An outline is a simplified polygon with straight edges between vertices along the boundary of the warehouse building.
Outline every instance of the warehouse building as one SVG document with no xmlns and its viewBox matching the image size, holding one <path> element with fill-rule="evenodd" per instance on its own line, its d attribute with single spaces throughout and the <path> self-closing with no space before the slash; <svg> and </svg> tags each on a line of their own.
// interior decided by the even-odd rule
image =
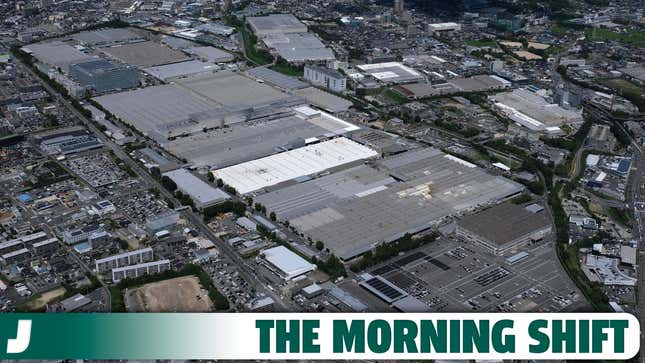
<svg viewBox="0 0 645 363">
<path fill-rule="evenodd" d="M 543 206 L 535 204 L 527 206 L 517 205 L 511 202 L 507 202 L 484 210 L 476 214 L 463 217 L 457 222 L 456 235 L 463 240 L 480 245 L 496 255 L 500 255 L 510 251 L 542 241 L 552 230 L 551 222 Z"/>
<path fill-rule="evenodd" d="M 380 244 L 395 241 L 408 233 L 413 234 L 440 224 L 446 217 L 463 214 L 480 207 L 512 197 L 525 190 L 522 185 L 502 177 L 491 175 L 475 165 L 433 148 L 424 148 L 405 152 L 365 165 L 358 165 L 311 180 L 305 181 L 256 196 L 254 200 L 276 215 L 279 220 L 289 222 L 290 226 L 315 241 L 320 240 L 337 256 L 344 260 L 352 259 L 374 248 Z"/>
<path fill-rule="evenodd" d="M 93 60 L 70 64 L 69 69 L 70 76 L 82 86 L 93 89 L 97 92 L 105 92 L 123 89 L 135 88 L 139 86 L 140 78 L 138 68 L 129 66 L 119 65 L 104 59 Z"/>
<path fill-rule="evenodd" d="M 268 268 L 277 274 L 285 280 L 289 281 L 316 269 L 316 265 L 310 263 L 284 246 L 279 246 L 262 251 L 261 254 Z"/>
<path fill-rule="evenodd" d="M 103 258 L 95 260 L 96 270 L 97 272 L 102 273 L 109 271 L 110 269 L 139 264 L 152 261 L 154 257 L 153 249 L 149 247 Z"/>
<path fill-rule="evenodd" d="M 247 194 L 274 185 L 301 177 L 316 174 L 335 167 L 361 160 L 377 157 L 378 153 L 371 149 L 361 145 L 344 137 L 334 139 L 314 144 L 225 168 L 212 171 L 214 177 L 222 180 L 226 184 L 234 188 L 241 194 Z"/>
<path fill-rule="evenodd" d="M 58 41 L 53 41 L 55 42 L 31 44 L 22 48 L 22 50 L 36 58 L 39 61 L 53 68 L 60 68 L 60 70 L 66 73 L 68 72 L 70 64 L 96 59 L 89 55 L 80 51 L 74 47 L 65 43 Z"/>
<path fill-rule="evenodd" d="M 211 46 L 198 46 L 185 49 L 186 52 L 195 56 L 199 58 L 200 60 L 213 63 L 231 62 L 231 61 L 235 60 L 235 56 L 232 54 Z"/>
<path fill-rule="evenodd" d="M 200 210 L 219 204 L 231 198 L 228 194 L 223 191 L 208 184 L 191 173 L 184 168 L 164 173 L 163 175 L 169 177 L 172 181 L 176 183 L 178 189 L 183 193 L 190 196 L 194 203 L 196 208 Z"/>
<path fill-rule="evenodd" d="M 105 28 L 91 31 L 82 31 L 72 36 L 76 41 L 85 46 L 95 47 L 108 46 L 139 41 L 143 41 L 144 37 L 125 28 Z"/>
<path fill-rule="evenodd" d="M 332 50 L 324 45 L 314 34 L 305 32 L 303 33 L 275 34 L 269 35 L 263 38 L 264 44 L 280 57 L 291 63 L 302 64 L 309 61 L 314 62 L 322 62 L 335 60 L 335 56 Z"/>
<path fill-rule="evenodd" d="M 164 82 L 168 82 L 174 79 L 196 75 L 213 73 L 221 69 L 219 66 L 213 63 L 200 60 L 190 60 L 190 61 L 161 65 L 145 68 L 142 70 L 146 73 Z"/>
<path fill-rule="evenodd" d="M 124 63 L 138 66 L 144 68 L 153 66 L 180 62 L 190 60 L 184 53 L 174 50 L 156 42 L 150 41 L 147 41 L 102 48 L 101 51 L 110 57 Z"/>
<path fill-rule="evenodd" d="M 156 274 L 170 269 L 170 260 L 159 260 L 140 264 L 122 267 L 114 268 L 112 271 L 112 279 L 115 283 L 125 278 L 134 278 L 146 275 L 152 274 Z"/>
<path fill-rule="evenodd" d="M 271 15 L 255 17 L 248 17 L 246 20 L 249 25 L 256 36 L 263 38 L 269 35 L 275 34 L 306 33 L 308 30 L 305 24 L 304 24 L 294 16 L 290 14 L 271 14 Z"/>
<path fill-rule="evenodd" d="M 515 89 L 511 92 L 503 92 L 488 97 L 494 101 L 495 108 L 500 112 L 518 124 L 534 132 L 547 133 L 557 133 L 561 132 L 560 126 L 574 124 L 581 124 L 583 120 L 581 110 L 568 110 L 563 108 L 556 104 L 549 103 L 544 97 L 526 88 L 521 89 Z"/>
<path fill-rule="evenodd" d="M 398 62 L 388 62 L 384 63 L 367 64 L 355 66 L 361 71 L 375 80 L 384 84 L 395 84 L 412 83 L 424 80 L 424 76 L 420 73 L 411 68 L 404 65 Z"/>
</svg>

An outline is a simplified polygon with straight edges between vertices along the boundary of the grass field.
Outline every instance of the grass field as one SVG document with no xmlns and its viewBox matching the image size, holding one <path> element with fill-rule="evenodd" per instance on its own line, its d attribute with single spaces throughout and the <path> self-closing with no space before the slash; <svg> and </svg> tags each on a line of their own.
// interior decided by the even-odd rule
<svg viewBox="0 0 645 363">
<path fill-rule="evenodd" d="M 590 29 L 585 32 L 587 38 L 591 41 L 617 41 L 626 44 L 631 45 L 635 45 L 641 47 L 645 47 L 645 31 L 631 31 L 623 33 L 614 32 L 606 29 Z"/>
<path fill-rule="evenodd" d="M 197 277 L 193 276 L 184 276 L 146 284 L 136 288 L 126 290 L 125 297 L 127 310 L 130 312 L 206 312 L 210 311 L 213 305 L 207 291 L 203 289 Z"/>
<path fill-rule="evenodd" d="M 66 291 L 65 287 L 61 287 L 45 292 L 37 296 L 26 304 L 26 307 L 30 310 L 38 310 L 44 307 L 48 303 L 64 295 Z"/>
</svg>

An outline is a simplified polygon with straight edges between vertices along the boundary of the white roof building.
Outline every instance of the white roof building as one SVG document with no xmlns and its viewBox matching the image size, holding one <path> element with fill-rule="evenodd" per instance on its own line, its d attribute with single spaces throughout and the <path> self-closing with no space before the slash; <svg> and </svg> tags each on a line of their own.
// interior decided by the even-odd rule
<svg viewBox="0 0 645 363">
<path fill-rule="evenodd" d="M 344 137 L 340 137 L 330 140 L 313 144 L 296 149 L 228 167 L 212 171 L 213 175 L 235 189 L 241 194 L 247 194 L 271 186 L 300 177 L 318 173 L 335 167 L 353 162 L 378 156 L 378 152 Z"/>
<path fill-rule="evenodd" d="M 283 246 L 279 246 L 265 250 L 262 253 L 265 259 L 275 272 L 288 281 L 316 269 L 316 265 L 310 263 L 298 255 Z"/>
</svg>

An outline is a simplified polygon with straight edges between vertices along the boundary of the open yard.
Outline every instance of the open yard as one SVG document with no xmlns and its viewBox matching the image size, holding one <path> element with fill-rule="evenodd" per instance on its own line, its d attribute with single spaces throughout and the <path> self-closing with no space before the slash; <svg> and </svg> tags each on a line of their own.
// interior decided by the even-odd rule
<svg viewBox="0 0 645 363">
<path fill-rule="evenodd" d="M 128 312 L 206 312 L 211 310 L 213 304 L 206 290 L 201 286 L 198 278 L 194 276 L 183 276 L 175 278 L 146 284 L 136 288 L 126 290 L 125 295 L 125 301 L 126 307 Z"/>
<path fill-rule="evenodd" d="M 64 295 L 66 291 L 64 287 L 61 287 L 45 292 L 41 294 L 29 301 L 26 305 L 29 310 L 38 310 L 44 307 L 48 303 Z"/>
</svg>

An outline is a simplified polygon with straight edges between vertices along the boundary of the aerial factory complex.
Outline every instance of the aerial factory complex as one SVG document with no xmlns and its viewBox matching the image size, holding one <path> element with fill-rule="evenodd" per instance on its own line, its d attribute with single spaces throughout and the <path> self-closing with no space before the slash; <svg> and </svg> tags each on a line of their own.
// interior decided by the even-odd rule
<svg viewBox="0 0 645 363">
<path fill-rule="evenodd" d="M 645 275 L 642 271 L 645 206 L 645 27 L 644 8 L 629 1 L 465 1 L 458 7 L 439 1 L 316 0 L 190 1 L 111 0 L 86 2 L 27 0 L 0 2 L 0 184 L 0 310 L 65 312 L 260 311 L 299 312 L 627 312 L 645 318 Z"/>
</svg>

